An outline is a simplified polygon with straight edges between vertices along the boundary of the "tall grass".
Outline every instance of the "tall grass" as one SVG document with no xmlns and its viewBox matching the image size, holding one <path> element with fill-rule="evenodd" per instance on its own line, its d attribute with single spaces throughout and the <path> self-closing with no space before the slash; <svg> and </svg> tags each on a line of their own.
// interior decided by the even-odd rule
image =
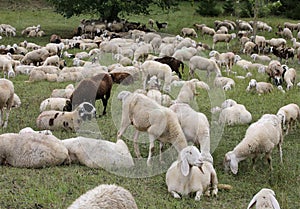
<svg viewBox="0 0 300 209">
<path fill-rule="evenodd" d="M 239 209 L 246 208 L 253 195 L 263 187 L 272 188 L 275 192 L 282 209 L 300 209 L 300 157 L 299 127 L 284 138 L 283 149 L 283 164 L 279 163 L 278 151 L 274 150 L 272 155 L 274 169 L 271 173 L 261 159 L 257 163 L 257 168 L 253 170 L 249 159 L 240 163 L 238 175 L 234 175 L 223 172 L 223 157 L 226 152 L 233 149 L 238 142 L 243 138 L 248 125 L 241 125 L 231 127 L 225 127 L 221 135 L 221 140 L 211 139 L 216 142 L 216 148 L 213 153 L 214 163 L 218 176 L 219 182 L 232 185 L 233 189 L 229 191 L 220 190 L 217 198 L 202 197 L 200 202 L 195 202 L 192 195 L 179 200 L 175 199 L 168 193 L 165 181 L 165 172 L 138 178 L 133 178 L 117 175 L 103 169 L 93 169 L 78 165 L 61 166 L 39 169 L 22 169 L 6 166 L 2 166 L 0 170 L 0 208 L 6 209 L 29 208 L 45 208 L 64 209 L 80 195 L 100 184 L 107 183 L 120 185 L 131 191 L 139 208 L 214 208 Z M 73 29 L 77 27 L 82 17 L 74 17 L 70 19 L 66 19 L 55 13 L 50 8 L 18 10 L 6 10 L 2 8 L 0 14 L 1 23 L 6 23 L 16 27 L 18 32 L 17 37 L 4 38 L 0 40 L 0 44 L 9 44 L 18 43 L 26 39 L 42 45 L 48 42 L 50 35 L 54 33 L 67 37 L 71 37 Z M 15 86 L 15 92 L 20 96 L 22 103 L 21 108 L 12 110 L 7 129 L 1 129 L 0 133 L 17 132 L 22 128 L 29 126 L 36 129 L 35 121 L 39 113 L 39 105 L 41 101 L 49 96 L 54 88 L 63 88 L 69 83 L 50 83 L 46 82 L 26 83 L 28 76 L 18 76 L 12 80 Z M 219 97 L 231 98 L 244 105 L 252 114 L 254 122 L 265 113 L 276 113 L 281 106 L 293 102 L 300 105 L 300 96 L 299 91 L 296 87 L 284 94 L 277 90 L 267 95 L 260 95 L 245 92 L 249 79 L 239 80 L 232 76 L 236 81 L 237 85 L 233 90 L 222 93 Z M 193 23 L 205 23 L 212 27 L 215 18 L 204 18 L 194 13 L 194 9 L 188 2 L 183 2 L 179 10 L 173 13 L 165 14 L 154 8 L 153 12 L 147 16 L 134 15 L 126 18 L 132 21 L 147 23 L 149 18 L 170 23 L 168 28 L 160 31 L 169 34 L 178 35 L 182 27 L 192 27 Z M 114 84 L 112 97 L 109 102 L 107 115 L 97 119 L 102 138 L 115 142 L 120 120 L 114 116 L 119 115 L 121 110 L 120 102 L 116 98 L 117 93 L 125 87 Z M 220 94 L 212 95 L 204 91 L 200 91 L 200 95 L 196 99 L 196 109 L 206 114 L 211 121 L 210 109 L 212 106 L 212 96 L 216 97 Z M 30 38 L 21 36 L 21 30 L 28 26 L 41 24 L 47 35 L 41 38 Z M 270 24 L 275 29 L 277 24 L 284 22 L 286 19 L 270 17 L 262 20 Z M 74 137 L 75 133 L 60 131 L 54 131 L 55 136 L 62 139 Z M 147 134 L 142 137 L 145 142 L 140 144 L 142 155 L 146 158 L 148 153 Z M 131 135 L 127 134 L 128 138 L 124 139 L 134 157 Z M 253 76 L 259 80 L 268 80 L 265 75 L 253 71 Z M 197 41 L 211 44 L 211 37 L 199 37 Z M 231 45 L 231 49 L 239 54 L 239 46 L 236 40 Z M 245 75 L 245 71 L 235 65 L 234 69 L 238 74 Z M 226 45 L 218 44 L 216 49 L 222 52 L 226 50 Z M 295 62 L 290 65 L 296 68 L 299 75 L 299 65 Z M 97 102 L 98 113 L 102 111 L 102 104 Z M 269 37 L 274 35 L 274 31 L 270 33 L 260 33 Z M 219 19 L 234 19 L 234 17 L 220 17 Z M 187 79 L 187 70 L 185 70 L 184 79 Z M 131 172 L 139 172 L 137 169 Z M 201 79 L 204 75 L 200 74 Z"/>
</svg>

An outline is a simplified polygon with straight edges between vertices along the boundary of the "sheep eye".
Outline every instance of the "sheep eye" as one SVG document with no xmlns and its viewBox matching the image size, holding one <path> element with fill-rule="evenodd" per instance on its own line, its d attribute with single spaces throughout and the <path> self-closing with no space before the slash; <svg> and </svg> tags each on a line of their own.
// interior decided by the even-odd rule
<svg viewBox="0 0 300 209">
<path fill-rule="evenodd" d="M 189 154 L 192 155 L 192 152 L 190 150 Z"/>
</svg>

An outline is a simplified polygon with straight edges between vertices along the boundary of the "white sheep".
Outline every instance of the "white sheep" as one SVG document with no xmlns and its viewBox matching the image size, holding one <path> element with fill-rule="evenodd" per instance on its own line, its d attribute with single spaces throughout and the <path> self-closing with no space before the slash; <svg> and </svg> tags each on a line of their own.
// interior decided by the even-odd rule
<svg viewBox="0 0 300 209">
<path fill-rule="evenodd" d="M 165 143 L 170 142 L 175 148 L 179 153 L 187 144 L 184 134 L 180 126 L 178 119 L 176 115 L 173 111 L 166 107 L 160 105 L 156 102 L 143 94 L 137 93 L 132 93 L 127 91 L 123 91 L 118 94 L 118 99 L 122 101 L 122 115 L 121 124 L 120 128 L 118 132 L 118 140 L 124 134 L 127 128 L 131 125 L 135 126 L 136 132 L 134 139 L 134 147 L 137 157 L 141 157 L 140 156 L 137 143 L 138 135 L 138 131 L 146 132 L 148 133 L 150 142 L 149 149 L 149 153 L 147 163 L 149 167 L 151 164 L 151 158 L 154 148 L 154 142 L 157 138 L 161 142 Z M 161 154 L 160 157 L 161 160 Z"/>
<path fill-rule="evenodd" d="M 103 184 L 101 185 L 96 187 L 88 191 L 75 200 L 67 209 L 83 209 L 87 208 L 92 209 L 108 208 L 121 209 L 136 209 L 138 208 L 134 199 L 134 198 L 131 193 L 127 190 L 120 186 L 114 185 Z"/>
<path fill-rule="evenodd" d="M 254 205 L 256 209 L 280 209 L 280 206 L 278 202 L 275 197 L 275 193 L 272 189 L 264 188 L 259 191 L 259 192 L 255 194 L 250 202 L 247 207 L 247 209 L 251 209 Z"/>
<path fill-rule="evenodd" d="M 116 143 L 110 141 L 99 139 L 90 138 L 84 137 L 78 136 L 80 137 L 66 139 L 62 140 L 63 144 L 65 145 L 69 152 L 71 163 L 78 163 L 86 166 L 92 168 L 102 168 L 106 169 L 117 168 L 128 168 L 134 166 L 134 162 L 127 146 L 124 141 L 119 139 Z"/>
<path fill-rule="evenodd" d="M 209 53 L 210 58 L 211 57 L 213 57 L 215 58 L 217 63 L 220 67 L 221 69 L 221 66 L 225 65 L 227 73 L 228 75 L 231 70 L 233 66 L 235 57 L 235 54 L 232 52 L 230 52 L 220 53 L 214 50 Z"/>
<path fill-rule="evenodd" d="M 297 74 L 297 73 L 295 69 L 294 68 L 290 68 L 286 65 L 282 65 L 283 71 L 283 78 L 287 85 L 287 90 L 290 90 L 292 88 L 296 81 L 295 82 Z"/>
<path fill-rule="evenodd" d="M 207 77 L 209 77 L 212 71 L 216 73 L 216 76 L 221 76 L 221 72 L 220 69 L 215 61 L 204 57 L 198 56 L 194 56 L 190 59 L 189 64 L 189 71 L 190 75 L 194 78 L 194 73 L 196 69 L 203 70 L 207 71 Z"/>
<path fill-rule="evenodd" d="M 186 81 L 184 82 L 179 92 L 175 101 L 175 103 L 185 103 L 189 104 L 192 102 L 194 98 L 197 94 L 197 88 L 202 88 L 208 91 L 210 89 L 208 85 L 204 82 L 197 79 L 192 79 L 188 81 Z"/>
<path fill-rule="evenodd" d="M 171 89 L 172 71 L 169 65 L 161 63 L 157 61 L 149 60 L 147 60 L 141 65 L 142 77 L 144 84 L 143 82 L 143 87 L 145 91 L 147 83 L 148 82 L 147 78 L 152 76 L 154 75 L 159 79 L 164 81 L 163 90 L 170 93 Z"/>
<path fill-rule="evenodd" d="M 198 51 L 197 50 L 195 47 L 187 47 L 189 48 L 183 47 L 183 48 L 175 50 L 173 55 L 171 56 L 183 62 L 185 61 L 189 61 L 192 57 L 196 55 Z"/>
<path fill-rule="evenodd" d="M 52 65 L 58 67 L 59 67 L 60 63 L 60 59 L 58 55 L 55 55 L 47 57 L 43 64 L 43 65 L 47 66 L 48 65 Z"/>
<path fill-rule="evenodd" d="M 297 121 L 300 122 L 300 109 L 298 105 L 294 103 L 290 103 L 290 104 L 283 106 L 278 110 L 277 115 L 280 119 L 282 124 L 282 127 L 285 132 L 286 136 L 288 134 L 289 130 L 291 130 L 294 125 L 295 127 L 295 125 Z"/>
<path fill-rule="evenodd" d="M 247 89 L 246 87 L 246 91 L 250 91 L 251 89 L 255 88 L 256 92 L 260 94 L 267 93 L 271 93 L 269 92 L 273 91 L 273 85 L 271 83 L 263 82 L 258 82 L 254 79 L 251 79 L 249 83 Z"/>
<path fill-rule="evenodd" d="M 53 110 L 45 111 L 43 112 L 37 117 L 36 122 L 38 129 L 58 130 L 77 131 L 78 131 L 82 123 L 86 121 L 91 120 L 96 117 L 96 111 L 95 107 L 91 104 L 87 102 L 84 102 L 78 106 L 74 111 L 70 112 L 55 111 Z"/>
<path fill-rule="evenodd" d="M 205 192 L 209 196 L 212 188 L 212 195 L 217 197 L 218 187 L 217 189 L 218 182 L 217 175 L 215 170 L 211 162 L 205 160 L 202 156 L 198 149 L 194 146 L 188 146 L 179 152 L 178 158 L 170 167 L 167 171 L 166 176 L 166 183 L 169 191 L 174 198 L 181 198 L 180 194 L 181 195 L 187 195 L 196 191 L 195 200 L 199 201 L 201 197 Z"/>
<path fill-rule="evenodd" d="M 22 74 L 29 75 L 32 69 L 36 67 L 37 66 L 29 65 L 19 65 L 15 67 L 15 72 L 18 76 L 18 74 Z"/>
<path fill-rule="evenodd" d="M 240 124 L 249 124 L 252 120 L 252 116 L 250 112 L 246 109 L 244 105 L 240 104 L 236 104 L 222 109 L 220 114 L 219 117 L 219 123 L 228 125 L 230 126 Z"/>
<path fill-rule="evenodd" d="M 40 112 L 42 112 L 48 110 L 52 110 L 63 111 L 64 106 L 69 102 L 70 102 L 70 99 L 62 98 L 50 98 L 52 97 L 48 98 L 44 100 L 40 103 Z"/>
<path fill-rule="evenodd" d="M 255 61 L 269 62 L 268 63 L 272 60 L 271 59 L 269 56 L 265 55 L 259 55 L 254 53 L 254 54 L 251 55 L 251 58 Z"/>
<path fill-rule="evenodd" d="M 235 86 L 235 82 L 232 78 L 226 77 L 222 77 L 222 76 L 220 77 L 215 77 L 214 82 L 215 87 L 221 88 L 225 90 L 225 91 L 230 90 Z"/>
<path fill-rule="evenodd" d="M 209 122 L 205 114 L 204 114 L 200 112 L 196 112 L 189 104 L 181 103 L 176 103 L 172 105 L 169 108 L 175 112 L 179 120 L 179 122 L 186 138 L 188 142 L 192 142 L 195 144 L 200 146 L 200 150 L 202 154 L 206 154 L 210 155 L 210 129 Z"/>
<path fill-rule="evenodd" d="M 253 157 L 253 162 L 255 162 L 259 154 L 265 154 L 265 158 L 268 162 L 271 170 L 272 170 L 272 159 L 271 154 L 274 147 L 277 146 L 279 150 L 280 160 L 282 164 L 282 146 L 283 140 L 281 124 L 279 117 L 277 115 L 269 114 L 265 114 L 256 122 L 251 124 L 248 128 L 243 139 L 233 150 L 228 152 L 225 154 L 224 163 L 225 169 L 226 171 L 231 170 L 233 174 L 237 174 L 238 170 L 238 163 L 243 160 L 249 157 Z"/>
<path fill-rule="evenodd" d="M 32 127 L 26 127 L 24 128 L 19 131 L 19 134 L 30 133 L 38 133 L 48 135 L 53 135 L 53 134 L 50 130 L 46 130 L 36 131 L 31 128 Z"/>
<path fill-rule="evenodd" d="M 149 54 L 154 52 L 154 50 L 151 44 L 150 43 L 148 44 L 143 44 L 137 48 L 134 52 L 133 59 L 134 61 L 145 60 L 146 58 Z"/>
<path fill-rule="evenodd" d="M 65 98 L 69 99 L 71 96 L 75 88 L 73 84 L 71 84 L 67 85 L 64 89 L 53 89 L 50 97 L 57 98 Z"/>
<path fill-rule="evenodd" d="M 12 108 L 19 108 L 21 105 L 21 100 L 19 96 L 15 93 L 14 94 L 13 103 Z"/>
<path fill-rule="evenodd" d="M 181 35 L 182 33 L 183 37 L 190 36 L 197 38 L 198 36 L 196 32 L 193 28 L 182 28 L 181 31 Z"/>
<path fill-rule="evenodd" d="M 48 135 L 37 133 L 30 132 L 32 133 L 8 133 L 0 135 L 0 145 L 1 149 L 0 154 L 0 164 L 9 165 L 14 167 L 29 168 L 41 168 L 45 167 L 50 166 L 60 165 L 64 163 L 69 163 L 69 157 L 67 148 L 63 144 L 60 139 L 57 138 L 53 135 Z"/>
<path fill-rule="evenodd" d="M 250 55 L 254 50 L 254 49 L 256 46 L 256 44 L 255 43 L 251 41 L 246 41 L 248 42 L 245 42 L 243 49 L 243 53 L 246 54 Z"/>
<path fill-rule="evenodd" d="M 213 37 L 213 42 L 212 49 L 214 49 L 214 48 L 216 44 L 216 43 L 221 42 L 225 42 L 227 46 L 228 51 L 229 49 L 229 43 L 232 39 L 236 38 L 236 34 L 234 33 L 230 34 L 214 34 Z"/>
<path fill-rule="evenodd" d="M 13 83 L 9 80 L 2 78 L 4 79 L 0 79 L 0 90 L 1 88 L 0 95 L 0 108 L 1 112 L 0 119 L 0 126 L 3 126 L 1 127 L 6 128 L 8 123 L 9 114 L 14 102 L 14 87 Z M 6 116 L 4 121 L 4 119 L 4 109 L 6 109 Z"/>
</svg>

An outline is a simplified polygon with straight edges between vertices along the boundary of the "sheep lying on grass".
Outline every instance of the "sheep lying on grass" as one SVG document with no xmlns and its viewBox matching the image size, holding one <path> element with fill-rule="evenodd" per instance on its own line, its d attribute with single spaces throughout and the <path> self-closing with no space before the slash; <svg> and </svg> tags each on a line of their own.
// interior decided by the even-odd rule
<svg viewBox="0 0 300 209">
<path fill-rule="evenodd" d="M 120 128 L 118 132 L 118 139 L 120 139 L 130 125 L 134 125 L 136 132 L 134 139 L 134 147 L 137 157 L 140 157 L 139 149 L 137 144 L 138 134 L 139 131 L 148 133 L 150 142 L 148 159 L 147 164 L 149 167 L 151 164 L 151 157 L 154 150 L 154 142 L 157 138 L 161 143 L 171 143 L 176 149 L 179 153 L 184 147 L 188 146 L 183 132 L 180 125 L 177 117 L 175 113 L 170 109 L 160 105 L 155 101 L 149 98 L 143 94 L 137 93 L 133 93 L 126 91 L 121 91 L 118 95 L 118 99 L 122 101 L 122 115 L 121 124 Z M 161 154 L 160 157 L 161 160 Z"/>
<path fill-rule="evenodd" d="M 198 149 L 194 146 L 187 146 L 186 148 L 182 149 L 178 156 L 178 160 L 173 163 L 168 170 L 166 174 L 166 183 L 169 191 L 174 198 L 181 198 L 180 194 L 181 195 L 187 195 L 191 193 L 196 192 L 195 200 L 198 202 L 205 191 L 207 195 L 210 195 L 210 190 L 212 187 L 212 195 L 217 197 L 218 187 L 217 189 L 218 182 L 217 175 L 215 170 L 211 162 L 205 160 L 201 155 Z"/>
<path fill-rule="evenodd" d="M 284 130 L 286 135 L 288 134 L 288 133 L 296 123 L 297 121 L 300 122 L 300 109 L 298 105 L 293 103 L 291 103 L 280 108 L 277 113 L 277 117 L 278 115 L 281 121 L 283 130 Z"/>
<path fill-rule="evenodd" d="M 116 143 L 100 139 L 96 139 L 83 137 L 77 137 L 75 138 L 71 138 L 62 140 L 63 144 L 65 145 L 69 152 L 71 163 L 78 163 L 86 166 L 92 168 L 116 169 L 121 168 L 128 168 L 134 166 L 134 162 L 126 144 L 125 144 L 123 140 L 117 140 Z"/>
<path fill-rule="evenodd" d="M 18 134 L 12 133 L 8 133 L 0 135 L 0 164 L 9 165 L 14 167 L 29 168 L 41 168 L 45 167 L 50 166 L 60 165 L 64 163 L 69 163 L 69 158 L 68 151 L 61 141 L 54 136 L 31 132 L 32 133 L 24 133 Z"/>
<path fill-rule="evenodd" d="M 69 99 L 71 96 L 74 90 L 75 89 L 73 84 L 71 84 L 67 85 L 64 89 L 56 89 L 52 90 L 52 92 L 50 97 L 55 98 L 65 98 Z"/>
<path fill-rule="evenodd" d="M 42 112 L 48 110 L 52 110 L 63 111 L 63 109 L 67 103 L 70 103 L 70 99 L 62 98 L 48 98 L 44 100 L 43 100 L 40 105 L 40 112 Z"/>
<path fill-rule="evenodd" d="M 26 127 L 22 129 L 19 131 L 19 134 L 30 133 L 38 133 L 48 135 L 53 135 L 51 131 L 50 130 L 46 130 L 36 131 L 31 128 L 31 127 Z"/>
<path fill-rule="evenodd" d="M 0 108 L 1 112 L 0 119 L 0 126 L 4 127 L 5 128 L 7 127 L 9 115 L 14 102 L 14 87 L 13 83 L 9 80 L 5 79 L 0 79 Z M 4 110 L 6 107 L 6 117 L 4 121 Z"/>
<path fill-rule="evenodd" d="M 258 82 L 254 79 L 251 79 L 247 88 L 246 91 L 250 91 L 251 89 L 255 88 L 256 92 L 260 94 L 266 93 L 270 93 L 273 89 L 273 85 L 271 83 L 263 82 Z"/>
<path fill-rule="evenodd" d="M 107 208 L 116 209 L 136 209 L 138 208 L 134 199 L 134 198 L 130 192 L 122 187 L 114 185 L 111 185 L 103 184 L 99 186 L 86 192 L 86 193 L 82 195 L 73 202 L 67 209 L 98 209 L 102 208 L 103 209 Z"/>
<path fill-rule="evenodd" d="M 255 204 L 255 208 L 258 209 L 280 209 L 279 203 L 278 202 L 275 197 L 275 192 L 272 190 L 267 188 L 263 188 L 255 195 L 254 196 L 248 205 L 247 208 L 248 209 L 252 208 Z"/>
<path fill-rule="evenodd" d="M 42 112 L 42 113 L 37 117 L 36 122 L 38 129 L 43 130 L 43 129 L 56 130 L 64 130 L 75 131 L 79 130 L 79 129 L 81 125 L 84 121 L 90 120 L 96 116 L 96 111 L 95 107 L 91 104 L 87 102 L 84 102 L 78 106 L 74 111 L 70 112 L 66 112 L 51 110 Z"/>
<path fill-rule="evenodd" d="M 226 77 L 222 77 L 222 76 L 220 77 L 215 77 L 214 83 L 215 87 L 221 88 L 225 90 L 225 91 L 230 90 L 235 86 L 235 82 L 232 78 Z"/>
<path fill-rule="evenodd" d="M 259 154 L 265 154 L 265 158 L 268 162 L 271 170 L 272 170 L 272 159 L 271 154 L 274 147 L 277 146 L 279 150 L 280 160 L 282 164 L 282 146 L 283 140 L 281 124 L 280 119 L 276 115 L 270 114 L 264 114 L 258 121 L 254 123 L 249 126 L 243 139 L 233 150 L 228 152 L 225 154 L 224 163 L 225 169 L 226 171 L 231 170 L 233 174 L 237 174 L 238 170 L 238 163 L 243 160 L 252 156 L 253 166 Z"/>
</svg>

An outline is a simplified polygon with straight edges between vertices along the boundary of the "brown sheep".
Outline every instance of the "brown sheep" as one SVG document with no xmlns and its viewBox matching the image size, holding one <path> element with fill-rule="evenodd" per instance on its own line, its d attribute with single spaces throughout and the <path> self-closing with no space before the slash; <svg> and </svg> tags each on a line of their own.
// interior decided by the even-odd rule
<svg viewBox="0 0 300 209">
<path fill-rule="evenodd" d="M 61 43 L 61 37 L 59 36 L 60 35 L 52 34 L 50 38 L 50 43 L 55 43 L 57 44 Z"/>
<path fill-rule="evenodd" d="M 126 72 L 110 72 L 110 73 L 113 83 L 121 84 L 126 85 L 132 84 L 134 82 L 134 78 L 133 77 L 130 73 Z"/>
<path fill-rule="evenodd" d="M 70 98 L 70 102 L 66 104 L 65 108 L 64 106 L 64 111 L 71 111 L 73 110 L 79 105 L 83 102 L 88 102 L 95 106 L 95 101 L 101 99 L 104 107 L 102 115 L 106 114 L 107 103 L 110 97 L 113 81 L 111 77 L 108 73 L 101 73 L 89 78 L 88 78 L 81 80 L 79 84 L 78 84 Z"/>
<path fill-rule="evenodd" d="M 179 77 L 181 80 L 182 76 L 179 70 L 179 69 L 181 65 L 181 70 L 183 75 L 184 69 L 184 63 L 181 61 L 173 57 L 167 56 L 160 58 L 155 58 L 154 60 L 159 62 L 165 64 L 169 65 L 172 70 L 172 71 L 176 72 L 176 73 Z"/>
</svg>

